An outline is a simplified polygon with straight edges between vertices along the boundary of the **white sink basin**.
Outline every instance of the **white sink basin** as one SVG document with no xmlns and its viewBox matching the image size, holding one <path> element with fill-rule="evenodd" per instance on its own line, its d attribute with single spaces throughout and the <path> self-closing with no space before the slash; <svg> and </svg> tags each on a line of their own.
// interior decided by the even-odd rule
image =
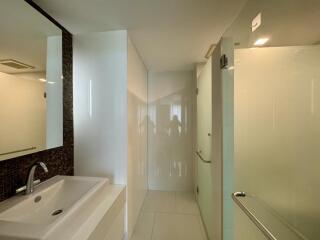
<svg viewBox="0 0 320 240">
<path fill-rule="evenodd" d="M 30 195 L 19 195 L 0 203 L 0 239 L 4 240 L 23 239 L 47 239 L 51 232 L 58 228 L 63 222 L 69 218 L 75 217 L 81 213 L 77 212 L 86 205 L 90 203 L 93 197 L 107 184 L 108 180 L 104 178 L 78 177 L 57 176 L 36 187 L 34 192 Z"/>
<path fill-rule="evenodd" d="M 45 183 L 30 196 L 23 196 L 17 197 L 15 203 L 11 202 L 12 207 L 8 206 L 4 207 L 5 211 L 0 208 L 0 221 L 35 224 L 48 225 L 54 222 L 63 214 L 67 214 L 70 209 L 83 201 L 90 196 L 90 193 L 92 193 L 104 184 L 106 181 L 105 179 L 95 178 L 73 177 L 63 177 L 59 176 Z M 57 215 L 53 215 L 55 211 Z"/>
</svg>

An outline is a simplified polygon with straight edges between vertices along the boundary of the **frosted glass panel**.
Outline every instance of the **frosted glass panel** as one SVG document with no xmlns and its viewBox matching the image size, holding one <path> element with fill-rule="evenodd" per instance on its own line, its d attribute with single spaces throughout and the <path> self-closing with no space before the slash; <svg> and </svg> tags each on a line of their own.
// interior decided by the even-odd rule
<svg viewBox="0 0 320 240">
<path fill-rule="evenodd" d="M 257 49 L 240 49 L 235 51 L 236 64 L 235 69 L 235 99 L 236 121 L 235 129 L 236 139 L 236 154 L 237 182 L 238 187 L 248 192 L 253 193 L 266 202 L 290 223 L 311 239 L 317 239 L 320 235 L 318 225 L 320 221 L 320 209 L 317 204 L 320 196 L 316 195 L 315 189 L 320 183 L 318 176 L 320 150 L 318 146 L 320 135 L 320 71 L 319 67 L 320 51 L 320 46 L 300 46 L 298 47 L 284 47 Z"/>
<path fill-rule="evenodd" d="M 244 191 L 248 194 L 264 204 L 281 219 L 283 223 L 304 239 L 315 240 L 320 238 L 320 211 L 318 187 L 320 185 L 319 164 L 320 150 L 318 146 L 320 135 L 320 51 L 319 40 L 320 2 L 311 0 L 300 1 L 292 0 L 275 1 L 248 0 L 246 4 L 233 24 L 223 36 L 233 38 L 235 49 L 234 79 L 235 93 L 235 187 L 237 191 Z M 235 219 L 235 240 L 259 239 L 244 220 L 248 218 L 235 206 L 237 213 Z M 252 31 L 252 20 L 261 12 L 261 26 Z M 251 229 L 246 237 L 243 233 L 242 229 Z M 259 45 L 260 39 L 266 39 L 265 43 Z M 280 231 L 275 230 L 275 235 Z"/>
<path fill-rule="evenodd" d="M 236 234 L 234 239 L 237 240 L 268 240 L 263 234 L 254 224 L 239 208 L 235 208 L 235 214 L 237 221 L 242 224 L 235 224 L 235 230 Z"/>
<path fill-rule="evenodd" d="M 212 63 L 211 58 L 206 64 L 203 69 L 197 81 L 198 94 L 197 97 L 197 149 L 201 154 L 202 157 L 207 161 L 211 161 L 212 147 L 211 141 L 212 125 L 212 67 Z M 210 168 L 210 165 L 207 166 Z"/>
<path fill-rule="evenodd" d="M 214 234 L 214 212 L 213 186 L 212 166 L 211 163 L 206 163 L 201 160 L 200 156 L 206 161 L 212 161 L 212 141 L 211 137 L 212 129 L 212 60 L 210 59 L 203 68 L 197 80 L 197 86 L 198 90 L 197 99 L 197 150 L 199 155 L 196 159 L 197 167 L 197 179 L 198 197 L 198 201 L 202 217 L 208 236 L 210 240 L 214 238 L 213 234 Z"/>
</svg>

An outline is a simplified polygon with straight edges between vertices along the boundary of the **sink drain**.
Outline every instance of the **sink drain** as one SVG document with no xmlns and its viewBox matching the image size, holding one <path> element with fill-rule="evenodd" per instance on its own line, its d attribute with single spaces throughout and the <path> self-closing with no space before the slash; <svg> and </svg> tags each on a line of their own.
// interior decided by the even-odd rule
<svg viewBox="0 0 320 240">
<path fill-rule="evenodd" d="M 37 196 L 36 198 L 35 196 L 34 202 L 37 203 L 41 201 L 42 197 L 41 196 Z"/>
<path fill-rule="evenodd" d="M 55 211 L 50 215 L 55 216 L 56 216 L 62 213 L 63 211 L 64 210 L 60 209 Z"/>
</svg>

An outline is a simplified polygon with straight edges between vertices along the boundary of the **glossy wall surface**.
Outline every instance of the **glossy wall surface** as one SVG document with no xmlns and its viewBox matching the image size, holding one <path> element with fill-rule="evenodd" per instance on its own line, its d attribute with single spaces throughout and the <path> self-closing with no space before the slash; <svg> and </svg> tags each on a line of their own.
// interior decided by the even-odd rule
<svg viewBox="0 0 320 240">
<path fill-rule="evenodd" d="M 129 238 L 132 233 L 147 191 L 147 70 L 133 44 L 128 37 L 127 31 L 109 31 L 111 32 L 81 34 L 74 37 L 75 53 L 74 64 L 75 82 L 74 86 L 75 94 L 74 104 L 75 108 L 75 174 L 79 175 L 108 177 L 114 184 L 123 184 L 127 186 L 126 230 Z"/>
<path fill-rule="evenodd" d="M 121 184 L 126 184 L 127 176 L 127 31 L 112 31 L 111 32 L 80 34 L 74 36 L 74 107 L 75 129 L 75 174 L 78 175 L 108 177 L 112 183 Z"/>
<path fill-rule="evenodd" d="M 139 55 L 130 39 L 128 39 L 128 70 L 127 83 L 128 105 L 128 170 L 127 183 L 128 227 L 128 236 L 130 237 L 140 212 L 148 188 L 147 177 L 147 107 L 147 70 Z"/>
<path fill-rule="evenodd" d="M 178 191 L 193 191 L 194 162 L 194 140 L 195 100 L 195 91 L 196 85 L 193 72 L 184 71 L 186 72 L 163 72 L 157 73 L 153 72 L 149 73 L 148 82 L 148 172 L 148 178 L 149 188 L 153 190 Z"/>
<path fill-rule="evenodd" d="M 319 239 L 320 233 L 319 227 L 320 217 L 319 195 L 317 190 L 320 184 L 319 165 L 320 150 L 319 146 L 320 132 L 320 72 L 319 68 L 320 48 L 317 44 L 313 46 L 283 47 L 272 47 L 260 49 L 239 49 L 235 51 L 235 149 L 236 189 L 252 194 L 270 207 L 287 223 L 307 239 L 312 240 Z"/>
</svg>

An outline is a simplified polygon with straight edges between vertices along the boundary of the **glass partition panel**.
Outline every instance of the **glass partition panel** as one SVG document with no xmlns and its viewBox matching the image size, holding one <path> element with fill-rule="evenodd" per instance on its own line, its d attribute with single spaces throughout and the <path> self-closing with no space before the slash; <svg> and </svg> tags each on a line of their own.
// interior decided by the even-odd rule
<svg viewBox="0 0 320 240">
<path fill-rule="evenodd" d="M 233 38 L 235 49 L 234 53 L 235 123 L 235 186 L 238 191 L 243 191 L 262 202 L 278 215 L 288 227 L 303 239 L 315 240 L 320 238 L 320 207 L 319 203 L 320 195 L 317 190 L 320 183 L 319 168 L 320 148 L 318 147 L 320 135 L 320 31 L 318 27 L 320 20 L 320 1 L 307 0 L 303 1 L 293 0 L 275 1 L 249 0 L 234 23 L 223 36 Z M 235 239 L 250 239 L 250 233 L 246 236 L 238 232 L 249 227 L 242 220 L 242 213 L 237 210 L 235 226 L 236 231 Z"/>
</svg>

